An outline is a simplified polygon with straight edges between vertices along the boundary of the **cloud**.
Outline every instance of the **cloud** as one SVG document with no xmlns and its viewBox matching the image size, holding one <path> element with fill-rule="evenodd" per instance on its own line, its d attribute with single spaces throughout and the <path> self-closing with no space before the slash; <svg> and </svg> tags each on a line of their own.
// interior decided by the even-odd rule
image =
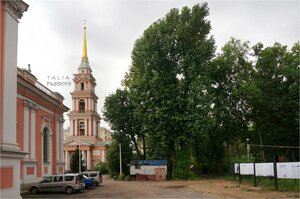
<svg viewBox="0 0 300 199">
<path fill-rule="evenodd" d="M 61 75 L 73 77 L 80 63 L 82 54 L 83 30 L 83 20 L 87 19 L 87 35 L 88 55 L 93 74 L 97 81 L 96 93 L 99 97 L 98 110 L 101 113 L 105 97 L 121 86 L 121 82 L 131 63 L 131 53 L 134 43 L 152 23 L 163 17 L 172 8 L 180 9 L 184 6 L 191 6 L 204 1 L 168 0 L 86 0 L 25 0 L 30 7 L 21 20 L 19 28 L 18 67 L 26 67 L 29 62 L 32 67 L 32 72 L 42 83 L 47 84 L 47 75 Z M 216 40 L 216 44 L 219 50 L 231 37 L 240 38 L 243 42 L 247 40 L 254 44 L 260 41 L 266 45 L 272 45 L 276 41 L 290 46 L 299 40 L 300 20 L 299 1 L 209 1 L 210 14 L 208 18 L 211 22 L 212 28 L 211 33 Z M 72 85 L 65 87 L 49 87 L 53 90 L 60 92 L 65 98 L 65 103 L 68 107 L 72 108 L 70 92 L 74 89 Z M 105 122 L 101 121 L 101 126 L 109 127 Z M 68 127 L 68 118 L 66 118 L 65 126 Z"/>
</svg>

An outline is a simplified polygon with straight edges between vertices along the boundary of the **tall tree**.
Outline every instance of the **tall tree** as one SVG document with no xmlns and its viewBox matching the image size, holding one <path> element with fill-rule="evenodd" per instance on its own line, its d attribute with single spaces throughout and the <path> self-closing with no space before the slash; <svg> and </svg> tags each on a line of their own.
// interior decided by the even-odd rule
<svg viewBox="0 0 300 199">
<path fill-rule="evenodd" d="M 105 121 L 107 121 L 115 132 L 115 134 L 121 134 L 124 136 L 129 138 L 133 144 L 135 150 L 139 159 L 143 159 L 142 155 L 145 156 L 145 147 L 144 150 L 141 146 L 140 141 L 144 142 L 144 136 L 140 130 L 140 126 L 134 114 L 134 106 L 129 97 L 129 92 L 125 89 L 126 90 L 116 89 L 116 93 L 112 94 L 105 98 L 105 100 L 103 112 Z M 144 151 L 143 155 L 141 151 Z"/>
<path fill-rule="evenodd" d="M 275 145 L 299 146 L 299 67 L 300 63 L 299 56 L 299 43 L 294 45 L 290 51 L 287 47 L 277 43 L 270 47 L 264 48 L 262 44 L 259 43 L 253 47 L 256 60 L 251 80 L 245 88 L 245 95 L 252 109 L 252 120 L 258 137 L 253 137 L 254 141 L 257 140 L 260 144 Z M 268 157 L 263 157 L 263 159 L 272 159 L 273 151 L 269 151 Z M 299 159 L 299 152 L 297 152 L 297 156 Z"/>
<path fill-rule="evenodd" d="M 248 126 L 247 128 L 249 117 L 248 105 L 241 94 L 240 89 L 244 83 L 249 81 L 249 77 L 252 70 L 252 64 L 249 60 L 250 54 L 250 48 L 247 42 L 243 43 L 239 40 L 233 38 L 222 47 L 222 52 L 214 59 L 209 71 L 210 83 L 209 93 L 212 95 L 212 104 L 210 112 L 213 118 L 214 123 L 212 127 L 214 129 L 209 134 L 210 141 L 214 145 L 222 146 L 224 142 L 226 145 L 227 162 L 229 165 L 229 148 L 230 144 L 240 139 L 244 142 L 247 138 Z M 222 161 L 222 154 L 218 154 L 212 156 L 218 158 L 211 161 L 218 162 Z M 213 146 L 217 149 L 222 153 L 223 149 L 219 147 Z M 216 154 L 218 150 L 213 150 Z"/>
<path fill-rule="evenodd" d="M 133 158 L 133 154 L 132 152 L 133 150 L 130 143 L 130 139 L 121 134 L 122 135 L 115 135 L 113 136 L 114 138 L 110 147 L 107 153 L 107 159 L 109 170 L 111 175 L 116 176 L 119 174 L 120 168 L 120 156 L 119 152 L 120 148 L 119 149 L 119 144 L 121 144 L 121 154 L 122 164 L 121 162 L 122 167 L 122 171 L 124 175 L 128 175 L 130 174 L 129 167 L 127 166 Z"/>
<path fill-rule="evenodd" d="M 148 145 L 147 150 L 150 158 L 160 159 L 165 158 L 169 160 L 169 175 L 171 177 L 176 151 L 185 150 L 190 147 L 191 135 L 190 125 L 198 116 L 191 118 L 190 115 L 191 110 L 196 106 L 191 95 L 193 83 L 197 78 L 199 82 L 209 61 L 213 56 L 215 48 L 213 38 L 209 37 L 210 23 L 206 19 L 208 12 L 207 4 L 201 5 L 196 5 L 191 9 L 184 7 L 180 13 L 178 9 L 172 9 L 164 18 L 159 20 L 153 24 L 146 30 L 141 38 L 136 41 L 132 54 L 132 66 L 126 77 L 125 85 L 129 87 L 131 93 L 136 107 L 135 111 L 135 115 L 139 118 L 142 125 L 142 131 L 148 135 L 146 137 Z"/>
</svg>

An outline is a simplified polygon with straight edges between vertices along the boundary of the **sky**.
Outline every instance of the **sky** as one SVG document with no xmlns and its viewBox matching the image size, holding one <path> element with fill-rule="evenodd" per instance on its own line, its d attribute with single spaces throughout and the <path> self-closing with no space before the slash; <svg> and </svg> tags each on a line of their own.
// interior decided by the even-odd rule
<svg viewBox="0 0 300 199">
<path fill-rule="evenodd" d="M 131 52 L 135 42 L 152 23 L 163 17 L 173 8 L 180 9 L 185 6 L 191 7 L 198 3 L 208 2 L 209 12 L 208 20 L 210 20 L 212 28 L 211 33 L 216 41 L 217 51 L 232 37 L 247 41 L 252 45 L 261 42 L 266 46 L 270 46 L 277 42 L 290 47 L 300 40 L 300 1 L 257 1 L 237 1 L 219 1 L 165 0 L 35 0 L 24 0 L 29 6 L 28 11 L 24 13 L 19 25 L 18 52 L 18 67 L 25 68 L 30 64 L 32 73 L 43 84 L 53 91 L 58 92 L 64 96 L 64 103 L 67 107 L 72 108 L 70 92 L 74 89 L 72 80 L 81 61 L 83 44 L 83 29 L 84 19 L 86 19 L 87 29 L 87 45 L 89 62 L 97 83 L 96 93 L 99 98 L 98 103 L 98 111 L 101 116 L 105 97 L 115 92 L 116 88 L 121 88 L 121 81 L 131 65 Z M 64 129 L 69 126 L 69 118 L 65 115 Z M 100 126 L 110 129 L 109 125 L 102 119 Z M 56 82 L 68 82 L 64 85 L 50 85 Z"/>
</svg>

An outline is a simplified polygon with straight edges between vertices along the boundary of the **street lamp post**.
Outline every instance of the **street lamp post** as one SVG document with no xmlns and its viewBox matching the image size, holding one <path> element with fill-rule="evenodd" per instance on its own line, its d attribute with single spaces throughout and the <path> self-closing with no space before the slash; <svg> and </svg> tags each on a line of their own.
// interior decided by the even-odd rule
<svg viewBox="0 0 300 199">
<path fill-rule="evenodd" d="M 79 138 L 78 142 L 79 146 L 78 144 L 79 148 L 79 169 L 78 173 L 81 173 L 81 157 L 80 144 L 80 131 L 79 133 Z"/>
<path fill-rule="evenodd" d="M 122 154 L 121 149 L 121 143 L 119 143 L 119 152 L 120 166 L 120 177 L 122 174 L 122 157 L 121 152 Z"/>
<path fill-rule="evenodd" d="M 247 159 L 249 159 L 250 147 L 249 143 L 249 139 L 247 137 L 246 142 L 247 147 L 246 145 L 247 151 Z"/>
</svg>

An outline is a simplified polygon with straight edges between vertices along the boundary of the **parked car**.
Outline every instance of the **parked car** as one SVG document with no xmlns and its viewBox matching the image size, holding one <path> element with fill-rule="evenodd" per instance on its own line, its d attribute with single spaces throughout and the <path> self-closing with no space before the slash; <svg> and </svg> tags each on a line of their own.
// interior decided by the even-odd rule
<svg viewBox="0 0 300 199">
<path fill-rule="evenodd" d="M 63 174 L 50 176 L 46 177 L 41 181 L 36 183 L 32 183 L 29 188 L 29 191 L 34 194 L 40 192 L 65 192 L 69 194 L 73 193 L 75 191 L 79 191 L 85 188 L 84 187 L 83 175 L 79 174 L 73 174 L 75 173 L 71 174 Z"/>
<path fill-rule="evenodd" d="M 96 186 L 97 183 L 95 179 L 93 178 L 88 178 L 87 176 L 83 175 L 84 182 L 85 186 L 85 188 L 92 187 Z"/>
<path fill-rule="evenodd" d="M 85 171 L 82 173 L 80 173 L 88 177 L 89 178 L 93 178 L 96 182 L 96 184 L 97 186 L 102 183 L 102 176 L 101 172 L 97 171 Z"/>
</svg>

